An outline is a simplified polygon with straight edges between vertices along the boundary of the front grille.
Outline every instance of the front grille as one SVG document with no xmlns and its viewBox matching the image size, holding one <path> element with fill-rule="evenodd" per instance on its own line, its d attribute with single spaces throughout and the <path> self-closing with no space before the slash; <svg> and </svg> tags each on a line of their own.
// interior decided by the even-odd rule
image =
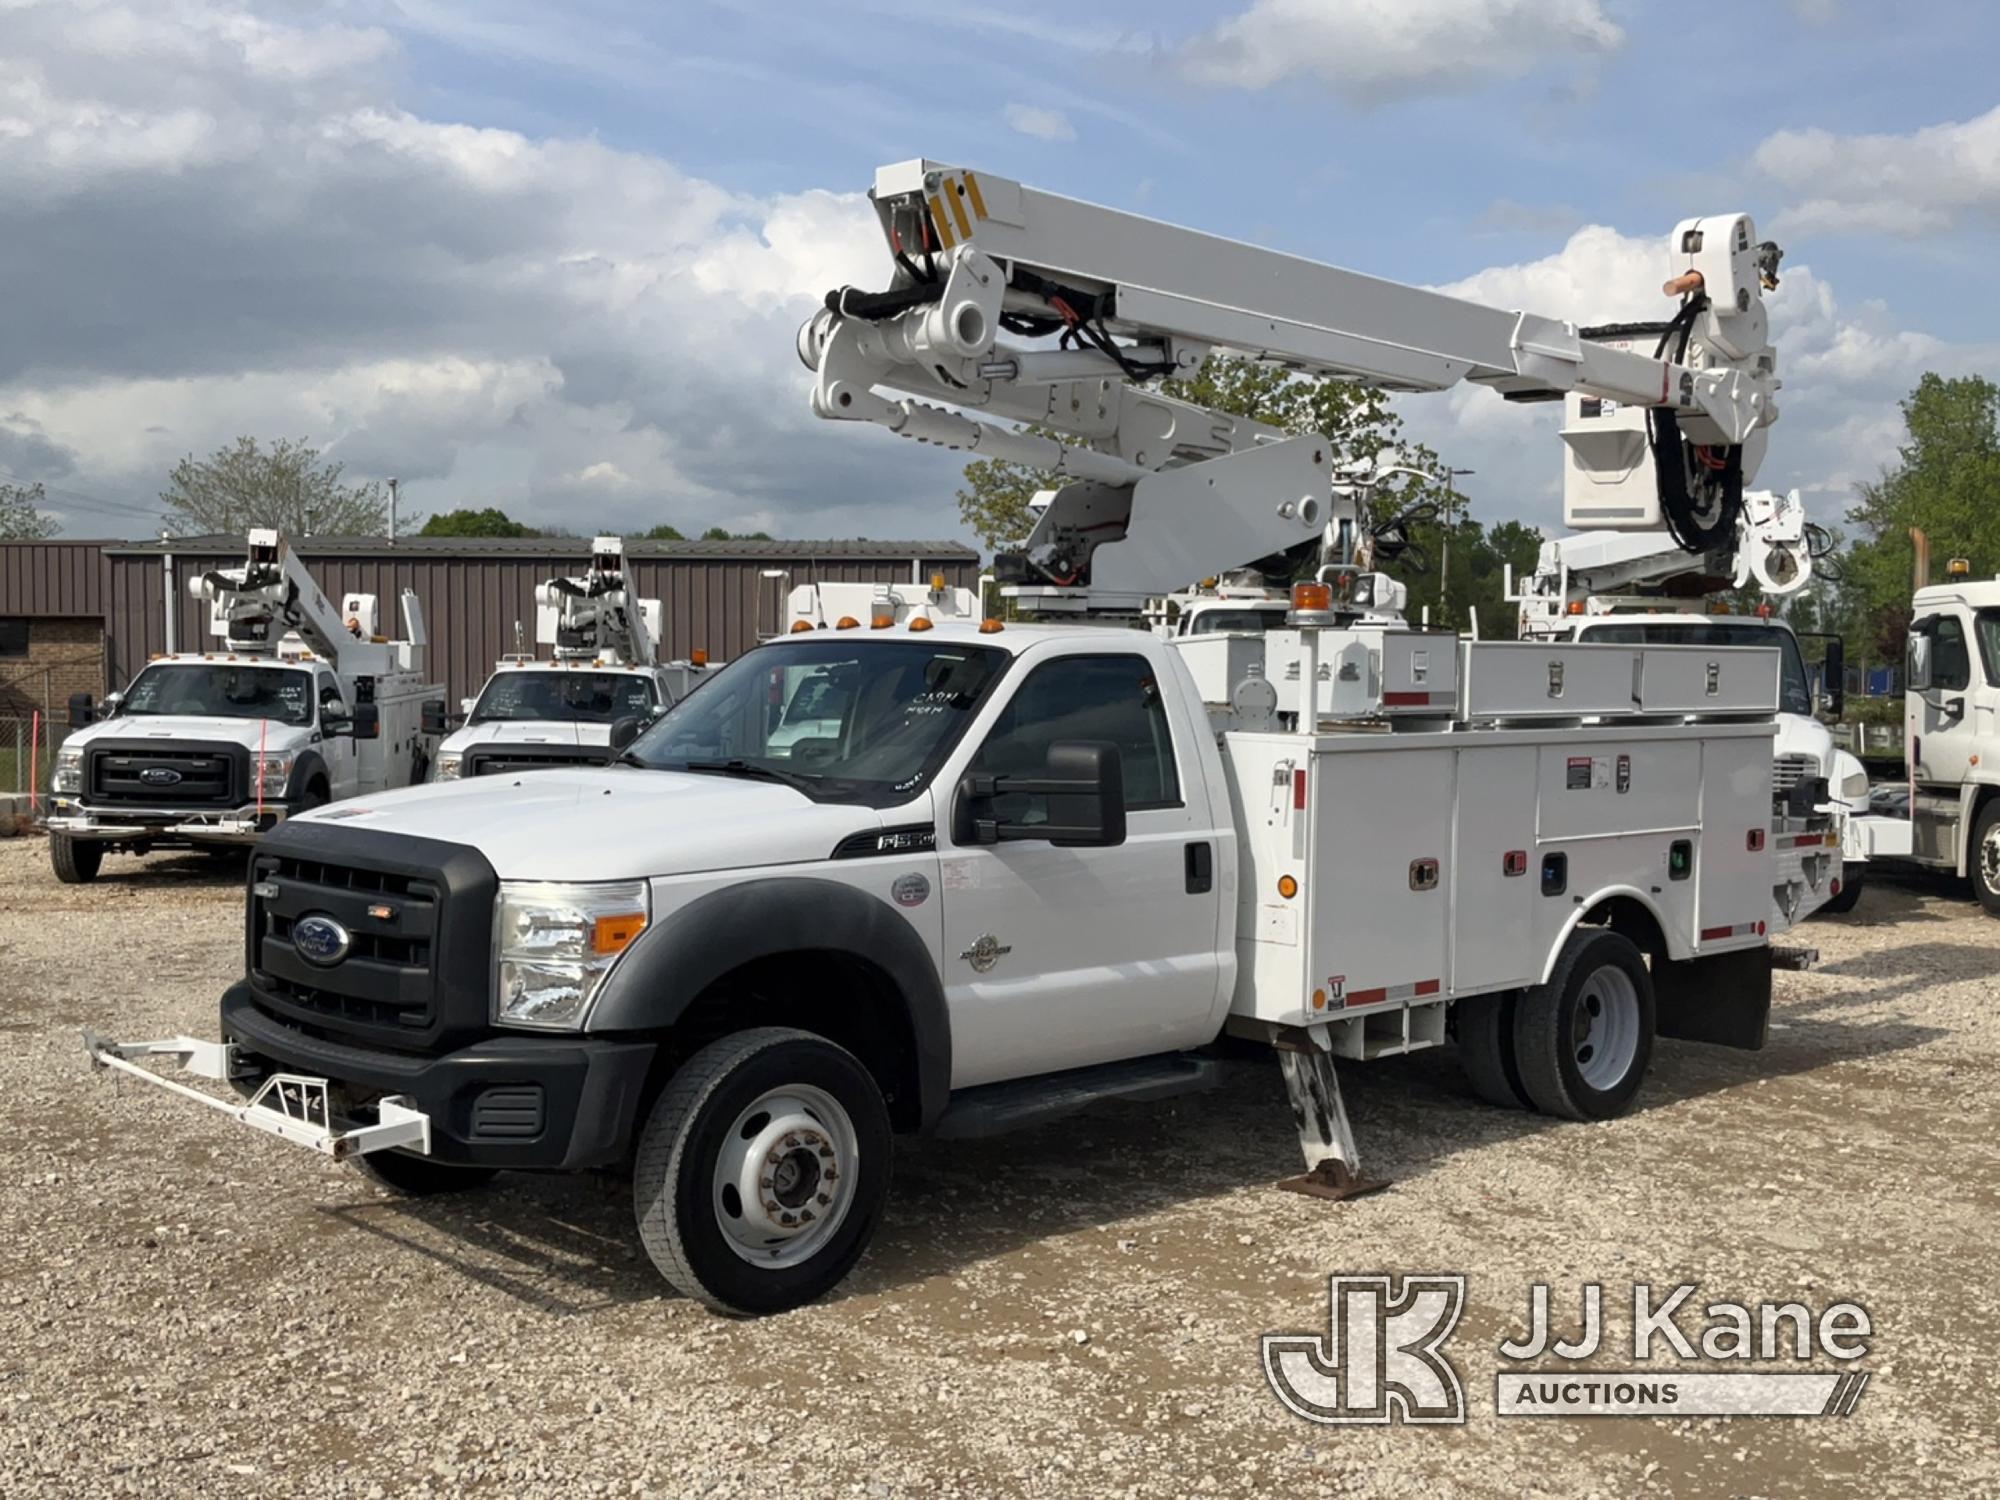
<svg viewBox="0 0 2000 1500">
<path fill-rule="evenodd" d="M 489 1031 L 493 979 L 492 930 L 498 881 L 490 864 L 473 848 L 437 840 L 350 827 L 338 821 L 287 820 L 260 842 L 253 856 L 246 919 L 247 967 L 259 1007 L 276 1020 L 320 1038 L 415 1054 L 446 1050 Z M 299 925 L 314 915 L 330 919 L 347 933 L 347 946 L 326 962 L 309 962 L 298 941 Z"/>
<path fill-rule="evenodd" d="M 471 777 L 565 767 L 606 765 L 612 753 L 608 746 L 536 747 L 500 745 L 476 747 L 467 753 L 463 774 Z"/>
<path fill-rule="evenodd" d="M 1808 755 L 1792 754 L 1777 757 L 1774 763 L 1773 776 L 1773 791 L 1780 794 L 1789 792 L 1807 778 L 1819 774 L 1819 768 L 1814 758 Z"/>
<path fill-rule="evenodd" d="M 253 962 L 267 995 L 313 1015 L 371 1030 L 407 1034 L 425 1031 L 433 1024 L 432 967 L 440 904 L 437 883 L 405 874 L 279 854 L 260 856 L 255 863 L 255 883 L 273 894 L 254 898 L 261 918 Z M 307 960 L 293 941 L 297 923 L 314 916 L 332 918 L 349 934 L 349 947 L 336 963 L 322 967 Z"/>
<path fill-rule="evenodd" d="M 86 794 L 91 803 L 143 807 L 202 809 L 234 808 L 248 800 L 248 753 L 237 745 L 180 741 L 108 742 L 90 745 L 86 754 L 87 767 Z"/>
</svg>

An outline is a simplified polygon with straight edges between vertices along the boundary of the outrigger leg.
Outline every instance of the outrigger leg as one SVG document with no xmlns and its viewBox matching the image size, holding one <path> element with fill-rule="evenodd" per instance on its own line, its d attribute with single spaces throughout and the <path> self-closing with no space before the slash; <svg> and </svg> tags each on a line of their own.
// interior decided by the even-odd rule
<svg viewBox="0 0 2000 1500">
<path fill-rule="evenodd" d="M 1329 1038 L 1324 1028 L 1290 1028 L 1273 1037 L 1308 1171 L 1275 1184 L 1278 1188 L 1335 1201 L 1378 1191 L 1389 1186 L 1389 1179 L 1364 1176 L 1359 1172 L 1358 1153 L 1344 1107 Z"/>
</svg>

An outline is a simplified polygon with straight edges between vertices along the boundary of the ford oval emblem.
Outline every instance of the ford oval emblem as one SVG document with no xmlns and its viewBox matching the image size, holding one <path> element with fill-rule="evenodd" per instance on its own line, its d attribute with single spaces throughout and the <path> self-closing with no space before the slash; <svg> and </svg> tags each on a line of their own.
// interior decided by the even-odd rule
<svg viewBox="0 0 2000 1500">
<path fill-rule="evenodd" d="M 139 780 L 146 785 L 165 786 L 177 784 L 183 780 L 182 773 L 170 767 L 154 766 L 145 768 L 139 772 Z"/>
<path fill-rule="evenodd" d="M 303 959 L 315 965 L 325 967 L 337 964 L 346 956 L 351 946 L 351 935 L 344 926 L 329 916 L 314 914 L 299 918 L 293 925 L 291 935 L 293 947 Z"/>
</svg>

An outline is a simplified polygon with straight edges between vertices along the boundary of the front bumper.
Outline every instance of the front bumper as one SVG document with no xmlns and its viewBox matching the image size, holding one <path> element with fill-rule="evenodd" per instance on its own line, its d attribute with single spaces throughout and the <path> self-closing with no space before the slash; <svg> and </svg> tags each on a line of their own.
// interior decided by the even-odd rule
<svg viewBox="0 0 2000 1500">
<path fill-rule="evenodd" d="M 283 799 L 269 799 L 232 809 L 201 810 L 120 806 L 113 808 L 92 807 L 72 798 L 57 797 L 44 825 L 49 831 L 88 841 L 251 843 L 287 817 L 297 804 Z"/>
<path fill-rule="evenodd" d="M 274 1072 L 326 1078 L 351 1110 L 366 1111 L 382 1098 L 400 1098 L 429 1121 L 429 1156 L 443 1163 L 481 1167 L 579 1169 L 615 1164 L 627 1156 L 656 1047 L 653 1043 L 551 1035 L 490 1036 L 448 1053 L 411 1056 L 326 1040 L 286 1024 L 261 1010 L 247 981 L 228 989 L 220 1006 L 224 1040 L 235 1044 L 244 1073 L 232 1082 L 239 1090 L 255 1087 Z"/>
</svg>

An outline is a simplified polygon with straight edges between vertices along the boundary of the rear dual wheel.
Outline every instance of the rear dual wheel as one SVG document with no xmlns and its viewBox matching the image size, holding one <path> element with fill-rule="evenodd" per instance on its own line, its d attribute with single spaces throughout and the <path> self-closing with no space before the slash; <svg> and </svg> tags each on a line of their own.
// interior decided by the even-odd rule
<svg viewBox="0 0 2000 1500">
<path fill-rule="evenodd" d="M 1578 1120 L 1607 1120 L 1624 1112 L 1636 1094 L 1650 1060 L 1656 1015 L 1650 975 L 1640 950 L 1623 935 L 1601 928 L 1578 928 L 1567 941 L 1547 982 L 1513 995 L 1479 997 L 1459 1003 L 1458 1043 L 1469 1081 L 1481 1098 L 1506 1107 L 1529 1107 L 1546 1114 Z"/>
</svg>

